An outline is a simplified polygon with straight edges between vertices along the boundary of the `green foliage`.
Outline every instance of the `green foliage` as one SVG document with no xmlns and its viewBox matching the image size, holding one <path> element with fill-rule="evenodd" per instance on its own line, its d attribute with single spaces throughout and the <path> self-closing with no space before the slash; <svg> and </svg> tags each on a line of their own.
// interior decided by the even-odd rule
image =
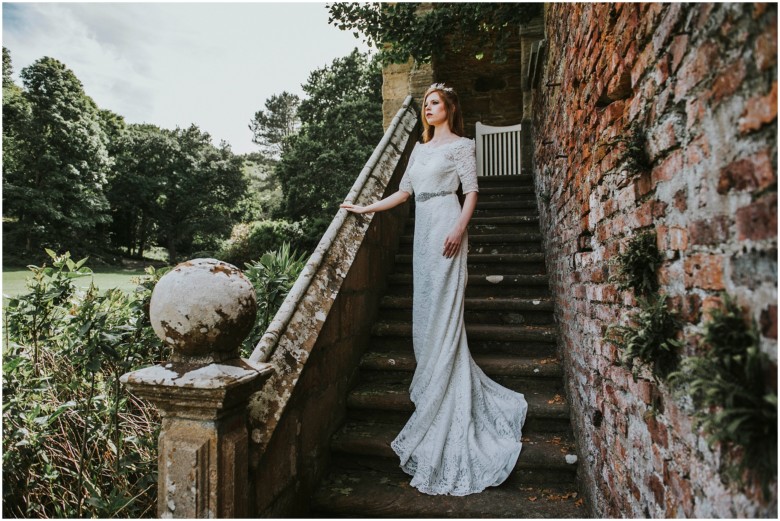
<svg viewBox="0 0 780 521">
<path fill-rule="evenodd" d="M 652 162 L 648 156 L 647 147 L 647 139 L 641 127 L 635 124 L 625 135 L 620 135 L 601 144 L 610 150 L 622 143 L 623 147 L 622 156 L 631 175 L 632 176 L 648 171 L 652 166 Z"/>
<path fill-rule="evenodd" d="M 638 234 L 630 239 L 623 253 L 618 254 L 613 264 L 617 267 L 617 273 L 612 278 L 612 282 L 616 282 L 619 289 L 624 290 L 633 289 L 637 295 L 648 295 L 656 291 L 659 286 L 657 276 L 657 271 L 663 260 L 657 246 L 656 232 L 652 231 L 646 231 Z"/>
<path fill-rule="evenodd" d="M 701 343 L 707 348 L 701 355 L 683 358 L 679 370 L 670 375 L 669 380 L 677 387 L 676 396 L 690 395 L 696 408 L 694 415 L 694 427 L 702 429 L 710 446 L 721 443 L 726 464 L 724 475 L 729 478 L 741 483 L 746 472 L 751 473 L 761 482 L 765 498 L 770 496 L 769 486 L 777 478 L 777 391 L 770 383 L 776 368 L 759 346 L 759 336 L 755 324 L 747 325 L 742 308 L 726 293 L 723 308 L 713 310 L 709 321 L 705 325 Z"/>
<path fill-rule="evenodd" d="M 10 51 L 5 47 L 2 47 L 2 53 L 3 67 L 2 71 L 3 75 L 3 86 L 5 87 L 13 83 L 12 77 L 13 69 L 12 64 L 12 60 L 10 55 Z"/>
<path fill-rule="evenodd" d="M 519 25 L 530 20 L 541 12 L 541 4 L 491 3 L 435 3 L 430 11 L 423 9 L 418 13 L 421 3 L 412 2 L 408 3 L 338 3 L 328 4 L 329 22 L 342 30 L 352 31 L 355 37 L 362 33 L 367 43 L 381 50 L 382 59 L 386 62 L 405 63 L 411 55 L 420 63 L 443 57 L 447 44 L 456 52 L 463 51 L 480 58 L 489 52 L 493 53 L 493 61 L 500 62 L 506 59 L 506 41 L 518 29 Z"/>
<path fill-rule="evenodd" d="M 219 259 L 238 266 L 245 264 L 266 252 L 279 249 L 286 243 L 297 244 L 304 235 L 300 223 L 292 223 L 285 220 L 264 220 L 248 223 L 241 223 L 234 226 L 230 239 L 224 242 L 221 249 L 217 255 Z"/>
<path fill-rule="evenodd" d="M 623 351 L 621 358 L 621 362 L 631 369 L 635 380 L 638 375 L 640 363 L 649 365 L 657 382 L 663 379 L 675 368 L 678 362 L 678 352 L 683 343 L 675 338 L 681 327 L 680 322 L 675 312 L 669 309 L 664 296 L 656 296 L 648 298 L 638 298 L 639 310 L 632 318 L 632 325 L 628 326 L 611 325 L 607 331 L 607 339 L 620 347 Z"/>
<path fill-rule="evenodd" d="M 161 196 L 166 182 L 167 174 L 172 170 L 176 144 L 172 135 L 152 125 L 132 125 L 114 142 L 116 164 L 109 178 L 108 196 L 112 209 L 111 240 L 116 245 L 126 247 L 129 255 L 143 256 L 145 250 L 151 246 L 157 233 L 160 221 L 165 219 L 160 207 Z"/>
<path fill-rule="evenodd" d="M 209 135 L 193 125 L 186 129 L 164 130 L 151 125 L 127 125 L 119 114 L 99 109 L 87 95 L 76 75 L 58 60 L 44 57 L 22 71 L 23 89 L 13 83 L 10 52 L 4 48 L 3 117 L 3 201 L 4 209 L 3 240 L 5 247 L 5 260 L 23 259 L 25 264 L 44 247 L 90 253 L 94 257 L 114 256 L 118 248 L 124 247 L 130 255 L 142 256 L 147 249 L 162 243 L 168 250 L 171 263 L 181 254 L 206 249 L 215 249 L 245 212 L 238 202 L 245 198 L 247 181 L 242 171 L 243 161 L 232 153 L 227 145 L 214 146 Z"/>
<path fill-rule="evenodd" d="M 328 67 L 314 71 L 303 88 L 309 97 L 302 102 L 298 112 L 302 122 L 301 131 L 289 139 L 289 148 L 282 157 L 276 171 L 284 196 L 283 216 L 294 221 L 307 220 L 307 231 L 318 237 L 323 233 L 376 145 L 383 135 L 381 101 L 381 70 L 376 60 L 371 61 L 355 49 L 350 55 L 336 60 Z"/>
<path fill-rule="evenodd" d="M 262 336 L 300 274 L 305 265 L 307 259 L 306 255 L 291 251 L 290 243 L 283 243 L 279 249 L 266 253 L 257 261 L 246 264 L 245 274 L 255 287 L 258 305 L 258 316 L 256 324 L 250 334 L 242 345 L 242 356 L 248 357 Z"/>
<path fill-rule="evenodd" d="M 257 111 L 249 126 L 253 133 L 253 142 L 261 146 L 261 148 L 269 157 L 276 158 L 284 154 L 287 148 L 286 140 L 298 130 L 300 122 L 297 112 L 300 104 L 300 98 L 296 95 L 285 91 L 278 95 L 272 95 L 265 103 L 266 110 Z"/>
<path fill-rule="evenodd" d="M 156 490 L 156 441 L 159 423 L 154 407 L 126 393 L 119 383 L 121 374 L 160 359 L 163 355 L 161 344 L 151 329 L 146 312 L 152 288 L 161 273 L 151 269 L 134 296 L 128 296 L 115 289 L 100 293 L 93 284 L 85 290 L 77 288 L 73 279 L 92 273 L 84 265 L 86 258 L 74 263 L 68 254 L 60 255 L 48 250 L 52 266 L 29 266 L 32 273 L 26 294 L 10 299 L 4 313 L 3 380 L 3 515 L 7 517 L 148 517 L 154 514 Z"/>
<path fill-rule="evenodd" d="M 106 175 L 111 164 L 107 149 L 107 137 L 96 105 L 84 92 L 81 83 L 65 65 L 52 58 L 44 57 L 21 71 L 24 90 L 16 96 L 4 97 L 4 114 L 10 116 L 3 124 L 4 141 L 10 137 L 9 144 L 4 143 L 3 200 L 5 214 L 19 220 L 13 234 L 28 252 L 39 249 L 40 244 L 57 247 L 67 244 L 84 248 L 102 241 L 101 226 L 110 221 L 109 209 L 105 194 Z"/>
<path fill-rule="evenodd" d="M 243 162 L 242 171 L 248 187 L 237 206 L 242 222 L 249 222 L 270 219 L 280 213 L 282 202 L 282 195 L 281 186 L 275 174 L 275 166 L 277 162 L 260 153 L 252 153 L 241 156 Z"/>
<path fill-rule="evenodd" d="M 639 129 L 634 129 L 629 132 L 628 138 L 625 141 L 625 156 L 629 170 L 635 173 L 639 173 L 644 172 L 650 169 L 652 165 L 647 152 L 647 139 L 644 133 Z"/>
</svg>

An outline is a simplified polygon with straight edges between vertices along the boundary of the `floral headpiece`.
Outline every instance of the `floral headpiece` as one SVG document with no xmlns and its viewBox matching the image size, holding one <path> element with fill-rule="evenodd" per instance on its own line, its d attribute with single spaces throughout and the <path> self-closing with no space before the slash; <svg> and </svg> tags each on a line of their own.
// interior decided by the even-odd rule
<svg viewBox="0 0 780 521">
<path fill-rule="evenodd" d="M 429 91 L 431 89 L 439 90 L 454 94 L 454 89 L 451 87 L 445 86 L 445 84 L 443 83 L 434 83 L 429 87 Z"/>
</svg>

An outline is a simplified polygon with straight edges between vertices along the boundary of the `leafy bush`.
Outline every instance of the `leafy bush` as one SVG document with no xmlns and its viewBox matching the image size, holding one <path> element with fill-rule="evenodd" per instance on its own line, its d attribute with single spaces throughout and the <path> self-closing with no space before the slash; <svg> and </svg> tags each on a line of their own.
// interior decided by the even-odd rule
<svg viewBox="0 0 780 521">
<path fill-rule="evenodd" d="M 619 254 L 613 263 L 617 268 L 617 273 L 612 278 L 620 290 L 626 290 L 633 289 L 637 295 L 649 295 L 658 289 L 657 271 L 663 260 L 657 246 L 655 232 L 646 231 L 636 235 L 630 239 L 624 252 Z"/>
<path fill-rule="evenodd" d="M 94 285 L 85 290 L 78 289 L 72 280 L 92 273 L 84 264 L 86 259 L 74 262 L 67 253 L 60 256 L 47 249 L 53 266 L 29 266 L 32 276 L 28 283 L 28 293 L 9 300 L 4 316 L 3 377 L 3 515 L 7 517 L 148 517 L 154 515 L 156 496 L 156 449 L 159 421 L 154 407 L 129 394 L 120 386 L 119 377 L 124 373 L 163 358 L 162 346 L 150 327 L 147 312 L 151 290 L 161 274 L 150 268 L 136 294 L 129 296 L 116 289 L 100 293 Z"/>
<path fill-rule="evenodd" d="M 244 341 L 242 345 L 242 356 L 248 357 L 262 336 L 300 274 L 305 265 L 307 259 L 305 255 L 292 251 L 289 243 L 284 243 L 279 250 L 266 253 L 257 261 L 246 264 L 245 274 L 253 284 L 256 290 L 258 306 L 258 315 L 256 323 L 250 334 Z"/>
<path fill-rule="evenodd" d="M 769 376 L 776 371 L 766 354 L 760 350 L 756 324 L 747 325 L 741 308 L 731 297 L 725 295 L 724 308 L 712 310 L 710 321 L 704 325 L 702 344 L 708 348 L 701 356 L 686 357 L 681 361 L 680 368 L 668 377 L 675 386 L 677 396 L 690 395 L 695 406 L 694 423 L 695 429 L 701 427 L 710 445 L 722 443 L 727 464 L 724 475 L 739 482 L 747 470 L 761 481 L 765 497 L 769 497 L 769 484 L 777 477 L 777 391 L 769 383 Z"/>
<path fill-rule="evenodd" d="M 299 223 L 295 223 L 284 220 L 263 220 L 249 223 L 240 223 L 234 227 L 230 239 L 224 242 L 222 248 L 217 254 L 219 259 L 237 266 L 246 264 L 266 252 L 280 248 L 284 242 L 296 244 L 304 235 L 303 229 Z"/>
<path fill-rule="evenodd" d="M 60 256 L 47 249 L 52 266 L 29 266 L 31 273 L 26 294 L 10 299 L 4 311 L 3 378 L 3 517 L 153 517 L 156 512 L 157 472 L 157 440 L 161 423 L 155 407 L 128 393 L 118 382 L 121 374 L 171 358 L 148 323 L 149 303 L 154 286 L 166 270 L 147 269 L 134 295 L 127 295 L 118 290 L 99 291 L 92 283 L 86 290 L 77 288 L 74 279 L 92 274 L 84 259 L 75 263 L 68 253 Z M 243 347 L 250 352 L 289 291 L 305 263 L 305 257 L 292 252 L 288 243 L 247 266 L 246 274 L 256 287 L 259 305 L 258 322 Z"/>
<path fill-rule="evenodd" d="M 632 319 L 633 325 L 629 326 L 610 326 L 607 331 L 608 340 L 613 342 L 624 350 L 620 361 L 631 369 L 635 380 L 638 374 L 639 367 L 638 362 L 650 365 L 656 382 L 665 377 L 676 367 L 678 360 L 677 352 L 683 343 L 674 338 L 680 329 L 680 322 L 675 312 L 668 309 L 664 295 L 648 298 L 637 298 L 641 308 Z"/>
</svg>

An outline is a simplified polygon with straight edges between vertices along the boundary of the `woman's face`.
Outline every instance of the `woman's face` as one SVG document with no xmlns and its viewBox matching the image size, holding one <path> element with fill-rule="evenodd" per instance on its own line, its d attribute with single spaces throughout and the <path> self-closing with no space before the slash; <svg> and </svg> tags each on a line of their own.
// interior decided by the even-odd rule
<svg viewBox="0 0 780 521">
<path fill-rule="evenodd" d="M 447 121 L 448 116 L 446 107 L 438 91 L 434 91 L 429 94 L 425 100 L 424 109 L 426 120 L 429 125 L 434 126 L 441 124 Z"/>
</svg>

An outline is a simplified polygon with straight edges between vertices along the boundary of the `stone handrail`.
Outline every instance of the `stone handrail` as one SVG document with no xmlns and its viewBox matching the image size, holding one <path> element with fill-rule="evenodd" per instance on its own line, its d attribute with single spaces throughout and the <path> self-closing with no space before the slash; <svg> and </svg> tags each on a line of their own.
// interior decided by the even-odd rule
<svg viewBox="0 0 780 521">
<path fill-rule="evenodd" d="M 251 442 L 249 460 L 254 514 L 261 517 L 306 516 L 308 502 L 329 461 L 330 437 L 341 425 L 346 413 L 346 400 L 362 355 L 370 339 L 371 327 L 379 307 L 387 273 L 392 269 L 410 204 L 404 204 L 386 212 L 358 215 L 339 210 L 285 301 L 250 358 L 252 362 L 266 361 L 274 370 L 263 387 L 251 397 L 248 409 Z M 365 205 L 392 194 L 397 189 L 409 156 L 419 137 L 418 115 L 411 98 L 407 98 L 355 182 L 345 200 Z"/>
<path fill-rule="evenodd" d="M 292 317 L 304 298 L 328 251 L 342 228 L 349 214 L 346 210 L 339 210 L 318 244 L 316 248 L 264 334 L 259 341 L 249 359 L 256 362 L 267 362 L 278 344 Z M 408 127 L 410 114 L 416 117 L 412 104 L 412 96 L 407 96 L 388 128 L 359 175 L 345 199 L 349 202 L 357 202 L 378 165 L 387 160 L 387 148 L 391 143 L 410 131 Z"/>
<path fill-rule="evenodd" d="M 252 354 L 249 360 L 271 363 L 276 370 L 262 390 L 254 396 L 250 406 L 250 422 L 253 426 L 252 439 L 258 449 L 255 454 L 262 454 L 284 410 L 322 327 L 357 254 L 370 224 L 377 214 L 356 215 L 340 209 L 304 269 Z M 361 204 L 369 204 L 383 197 L 402 157 L 411 142 L 419 120 L 410 95 L 401 107 L 357 179 L 345 200 Z"/>
</svg>

